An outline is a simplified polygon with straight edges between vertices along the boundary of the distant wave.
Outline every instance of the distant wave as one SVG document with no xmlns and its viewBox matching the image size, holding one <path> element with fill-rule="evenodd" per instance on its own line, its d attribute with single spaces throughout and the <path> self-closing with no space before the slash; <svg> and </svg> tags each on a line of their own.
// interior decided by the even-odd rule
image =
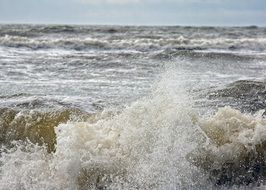
<svg viewBox="0 0 266 190">
<path fill-rule="evenodd" d="M 266 83 L 262 81 L 240 80 L 232 83 L 226 86 L 225 88 L 216 90 L 213 91 L 208 94 L 208 98 L 212 100 L 220 100 L 221 104 L 226 105 L 230 105 L 232 104 L 239 109 L 246 112 L 253 113 L 266 108 Z"/>
<path fill-rule="evenodd" d="M 126 39 L 99 38 L 95 37 L 75 37 L 71 36 L 59 37 L 51 37 L 47 36 L 39 37 L 31 37 L 8 35 L 0 37 L 0 46 L 16 48 L 29 48 L 34 50 L 43 49 L 59 48 L 63 49 L 78 50 L 102 50 L 109 49 L 107 50 L 118 49 L 132 49 L 140 51 L 149 51 L 167 49 L 171 48 L 177 50 L 195 50 L 210 49 L 230 50 L 234 51 L 239 50 L 243 50 L 264 51 L 266 48 L 266 38 L 243 38 L 239 39 L 219 38 L 186 38 L 182 36 L 175 38 L 166 38 L 162 37 L 156 38 L 148 38 L 144 37 L 140 38 L 134 38 L 130 37 Z"/>
<path fill-rule="evenodd" d="M 181 47 L 177 48 L 168 48 L 162 51 L 156 52 L 151 55 L 151 58 L 162 60 L 166 60 L 177 57 L 181 57 L 191 59 L 213 59 L 218 60 L 220 59 L 242 61 L 252 60 L 256 59 L 259 60 L 260 58 L 259 54 L 256 56 L 254 56 L 254 52 L 251 56 L 249 52 L 242 53 L 229 51 L 225 52 L 217 50 L 210 50 L 202 48 L 197 47 L 193 48 L 185 47 Z"/>
<path fill-rule="evenodd" d="M 63 38 L 59 39 L 47 38 L 33 38 L 14 36 L 10 36 L 6 35 L 6 36 L 0 38 L 0 45 L 9 47 L 18 48 L 29 48 L 34 50 L 43 49 L 55 48 L 70 49 L 76 50 L 91 49 L 103 48 L 108 45 L 108 42 L 101 40 L 88 38 L 84 39 L 74 38 Z"/>
</svg>

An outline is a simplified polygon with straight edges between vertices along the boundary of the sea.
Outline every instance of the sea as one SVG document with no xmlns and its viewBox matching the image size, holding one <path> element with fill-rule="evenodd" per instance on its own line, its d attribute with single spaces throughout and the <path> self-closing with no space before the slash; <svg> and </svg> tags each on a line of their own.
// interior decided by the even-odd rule
<svg viewBox="0 0 266 190">
<path fill-rule="evenodd" d="M 195 190 L 218 189 L 266 189 L 266 28 L 257 26 L 235 27 L 151 26 L 71 25 L 42 25 L 0 24 L 0 190 L 119 190 Z"/>
</svg>

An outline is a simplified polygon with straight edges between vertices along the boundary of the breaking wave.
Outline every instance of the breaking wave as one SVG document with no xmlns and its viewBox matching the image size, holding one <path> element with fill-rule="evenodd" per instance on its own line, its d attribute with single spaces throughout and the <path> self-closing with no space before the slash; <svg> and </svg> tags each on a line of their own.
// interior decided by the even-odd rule
<svg viewBox="0 0 266 190">
<path fill-rule="evenodd" d="M 150 96 L 137 101 L 131 105 L 118 112 L 102 111 L 93 122 L 83 120 L 79 122 L 71 120 L 67 122 L 54 116 L 54 120 L 60 121 L 58 126 L 54 128 L 56 141 L 54 152 L 48 154 L 45 146 L 39 146 L 32 142 L 22 141 L 13 141 L 11 148 L 3 147 L 1 158 L 1 174 L 0 183 L 1 189 L 9 188 L 14 189 L 98 189 L 106 188 L 111 189 L 172 189 L 188 187 L 199 187 L 204 181 L 197 169 L 187 161 L 185 156 L 191 151 L 195 145 L 192 140 L 196 138 L 195 130 L 191 117 L 191 106 L 189 99 L 185 94 L 181 88 L 177 88 L 173 81 L 165 80 L 160 83 L 154 93 Z M 48 126 L 44 123 L 43 127 Z M 55 122 L 53 126 L 58 125 Z"/>
<path fill-rule="evenodd" d="M 194 151 L 188 154 L 188 159 L 195 165 L 208 172 L 210 179 L 218 185 L 224 185 L 228 186 L 237 185 L 248 185 L 253 184 L 255 187 L 264 183 L 266 176 L 265 168 L 266 168 L 265 162 L 266 156 L 265 152 L 266 140 L 266 118 L 262 116 L 265 110 L 259 111 L 256 115 L 244 114 L 237 110 L 227 107 L 219 109 L 213 117 L 205 119 L 200 119 L 198 122 L 201 129 L 206 139 L 206 141 Z"/>
<path fill-rule="evenodd" d="M 193 101 L 185 89 L 185 84 L 180 84 L 173 73 L 167 72 L 150 96 L 143 98 L 120 110 L 105 110 L 94 115 L 83 113 L 79 111 L 61 110 L 54 112 L 39 113 L 32 111 L 18 113 L 11 109 L 1 109 L 1 120 L 4 131 L 3 144 L 0 160 L 1 164 L 0 189 L 7 189 L 214 189 L 220 186 L 234 187 L 239 184 L 243 188 L 251 184 L 261 185 L 265 178 L 265 159 L 266 121 L 261 110 L 255 115 L 244 113 L 229 107 L 220 108 L 213 116 L 201 115 L 193 107 Z"/>
</svg>

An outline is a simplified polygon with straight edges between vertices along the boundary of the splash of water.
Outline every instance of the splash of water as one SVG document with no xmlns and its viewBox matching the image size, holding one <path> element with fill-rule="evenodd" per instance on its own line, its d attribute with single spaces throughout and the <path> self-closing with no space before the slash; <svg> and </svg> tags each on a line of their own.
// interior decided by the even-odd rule
<svg viewBox="0 0 266 190">
<path fill-rule="evenodd" d="M 198 122 L 200 127 L 205 135 L 207 142 L 198 147 L 198 149 L 189 154 L 188 157 L 192 163 L 208 172 L 212 181 L 219 185 L 239 185 L 243 184 L 247 185 L 252 184 L 261 184 L 265 179 L 266 175 L 265 168 L 266 168 L 265 161 L 266 157 L 265 153 L 266 143 L 266 120 L 263 116 L 264 110 L 259 111 L 256 115 L 246 114 L 242 113 L 239 111 L 229 107 L 223 107 L 225 108 L 220 108 L 214 116 L 207 119 L 200 119 Z"/>
<path fill-rule="evenodd" d="M 123 109 L 120 113 L 107 117 L 103 116 L 108 112 L 102 112 L 100 117 L 95 123 L 87 122 L 69 122 L 65 124 L 61 124 L 55 128 L 56 138 L 57 144 L 55 153 L 47 154 L 44 147 L 40 147 L 32 144 L 22 144 L 17 141 L 15 147 L 6 151 L 1 156 L 1 188 L 13 188 L 30 189 L 43 188 L 66 189 L 95 189 L 99 188 L 124 189 L 170 189 L 206 186 L 205 177 L 192 165 L 186 160 L 186 156 L 195 146 L 196 130 L 191 118 L 192 111 L 189 97 L 176 81 L 174 77 L 169 77 L 172 73 L 167 73 L 165 77 L 156 87 L 152 95 L 137 101 L 131 105 Z"/>
</svg>

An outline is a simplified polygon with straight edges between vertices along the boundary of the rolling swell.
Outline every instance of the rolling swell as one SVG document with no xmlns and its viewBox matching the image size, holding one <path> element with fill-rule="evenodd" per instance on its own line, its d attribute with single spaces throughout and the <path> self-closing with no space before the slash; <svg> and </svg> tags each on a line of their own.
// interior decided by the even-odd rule
<svg viewBox="0 0 266 190">
<path fill-rule="evenodd" d="M 218 100 L 224 105 L 230 105 L 234 104 L 234 107 L 238 108 L 244 112 L 253 113 L 266 108 L 266 83 L 262 81 L 243 80 L 239 80 L 232 83 L 226 86 L 225 88 L 213 91 L 208 94 L 208 98 L 214 100 Z"/>
</svg>

